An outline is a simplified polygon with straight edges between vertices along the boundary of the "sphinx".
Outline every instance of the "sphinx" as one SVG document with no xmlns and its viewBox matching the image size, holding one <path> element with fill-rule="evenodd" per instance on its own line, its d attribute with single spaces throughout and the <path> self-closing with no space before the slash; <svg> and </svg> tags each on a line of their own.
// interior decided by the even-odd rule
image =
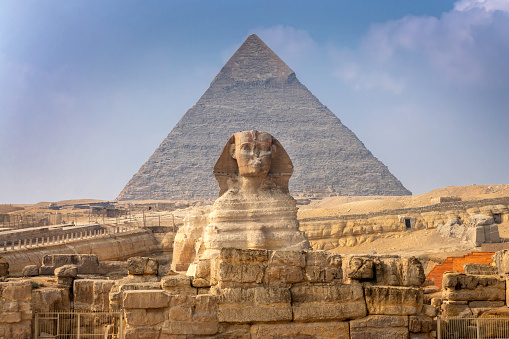
<svg viewBox="0 0 509 339">
<path fill-rule="evenodd" d="M 293 165 L 287 153 L 279 141 L 268 133 L 259 131 L 245 131 L 233 134 L 226 144 L 213 169 L 213 173 L 219 185 L 219 195 L 213 205 L 200 239 L 194 242 L 195 255 L 193 261 L 212 257 L 224 247 L 231 247 L 247 249 L 294 250 L 311 250 L 310 245 L 303 232 L 299 230 L 296 202 L 289 193 L 288 184 L 293 171 Z M 186 267 L 185 263 L 176 262 L 172 267 Z M 174 258 L 182 257 L 174 251 Z M 175 244 L 175 249 L 183 246 Z M 188 226 L 197 229 L 192 224 Z M 182 233 L 187 232 L 182 228 Z M 192 259 L 187 255 L 187 260 Z"/>
</svg>

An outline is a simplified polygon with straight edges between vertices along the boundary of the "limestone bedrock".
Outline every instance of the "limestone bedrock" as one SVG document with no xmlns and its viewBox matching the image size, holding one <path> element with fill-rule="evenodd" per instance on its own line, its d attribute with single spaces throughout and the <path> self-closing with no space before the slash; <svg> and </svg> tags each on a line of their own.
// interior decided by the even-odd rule
<svg viewBox="0 0 509 339">
<path fill-rule="evenodd" d="M 233 134 L 225 146 L 214 167 L 213 172 L 219 185 L 219 195 L 208 218 L 208 223 L 204 229 L 201 238 L 195 246 L 195 262 L 202 258 L 209 258 L 218 253 L 222 247 L 230 247 L 247 249 L 292 250 L 311 250 L 310 245 L 303 232 L 299 230 L 296 202 L 289 194 L 288 183 L 293 171 L 293 165 L 283 146 L 269 133 L 257 131 L 245 131 Z M 177 252 L 174 258 L 180 257 Z"/>
</svg>

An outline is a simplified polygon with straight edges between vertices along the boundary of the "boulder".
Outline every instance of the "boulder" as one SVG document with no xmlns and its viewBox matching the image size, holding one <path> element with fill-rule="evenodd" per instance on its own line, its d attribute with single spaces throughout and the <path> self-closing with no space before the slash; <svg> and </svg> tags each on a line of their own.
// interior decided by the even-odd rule
<svg viewBox="0 0 509 339">
<path fill-rule="evenodd" d="M 24 277 L 29 277 L 38 276 L 39 274 L 39 267 L 36 265 L 26 265 L 23 269 L 22 273 Z"/>
<path fill-rule="evenodd" d="M 130 257 L 127 262 L 127 267 L 129 275 L 157 275 L 158 271 L 158 262 L 153 259 L 146 257 Z"/>
</svg>

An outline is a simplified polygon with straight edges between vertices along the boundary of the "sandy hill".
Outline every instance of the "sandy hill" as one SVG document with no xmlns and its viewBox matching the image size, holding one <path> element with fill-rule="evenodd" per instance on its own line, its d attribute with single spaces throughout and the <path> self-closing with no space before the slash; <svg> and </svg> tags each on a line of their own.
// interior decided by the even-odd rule
<svg viewBox="0 0 509 339">
<path fill-rule="evenodd" d="M 509 184 L 503 185 L 482 185 L 460 186 L 452 186 L 436 189 L 424 194 L 409 196 L 376 196 L 354 197 L 331 197 L 320 200 L 314 201 L 307 205 L 299 206 L 299 218 L 307 218 L 331 216 L 335 216 L 349 214 L 360 214 L 385 210 L 416 207 L 431 205 L 431 198 L 448 197 L 459 197 L 464 201 L 495 198 L 502 197 L 509 197 Z"/>
</svg>

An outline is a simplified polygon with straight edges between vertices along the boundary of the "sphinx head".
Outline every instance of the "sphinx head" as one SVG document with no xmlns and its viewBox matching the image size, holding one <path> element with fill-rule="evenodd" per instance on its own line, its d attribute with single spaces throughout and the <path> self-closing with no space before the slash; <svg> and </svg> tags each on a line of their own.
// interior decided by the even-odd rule
<svg viewBox="0 0 509 339">
<path fill-rule="evenodd" d="M 244 131 L 233 134 L 226 144 L 214 167 L 213 172 L 220 187 L 219 196 L 221 196 L 236 182 L 243 178 L 241 181 L 252 180 L 256 178 L 264 180 L 266 184 L 270 184 L 278 188 L 284 192 L 288 193 L 288 181 L 293 172 L 293 165 L 288 155 L 279 141 L 268 133 L 259 131 Z"/>
<path fill-rule="evenodd" d="M 237 161 L 238 169 L 238 175 L 243 176 L 252 177 L 256 176 L 265 177 L 270 171 L 272 159 L 275 155 L 278 147 L 273 143 L 273 139 L 271 135 L 265 132 L 253 131 L 246 131 L 233 134 L 234 142 L 230 146 L 230 156 Z"/>
</svg>

